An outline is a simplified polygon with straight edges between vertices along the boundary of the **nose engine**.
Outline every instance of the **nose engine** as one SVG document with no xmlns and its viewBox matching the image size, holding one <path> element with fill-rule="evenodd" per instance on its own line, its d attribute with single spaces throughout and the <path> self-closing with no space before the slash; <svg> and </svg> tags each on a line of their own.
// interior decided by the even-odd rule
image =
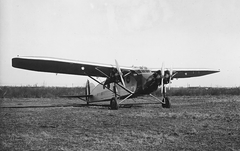
<svg viewBox="0 0 240 151">
<path fill-rule="evenodd" d="M 147 78 L 146 82 L 143 87 L 144 91 L 148 91 L 151 92 L 157 90 L 158 86 L 163 85 L 161 84 L 166 84 L 170 83 L 171 79 L 171 74 L 169 70 L 164 71 L 163 74 L 163 76 L 161 70 L 157 70 L 159 71 L 154 72 L 152 75 Z"/>
</svg>

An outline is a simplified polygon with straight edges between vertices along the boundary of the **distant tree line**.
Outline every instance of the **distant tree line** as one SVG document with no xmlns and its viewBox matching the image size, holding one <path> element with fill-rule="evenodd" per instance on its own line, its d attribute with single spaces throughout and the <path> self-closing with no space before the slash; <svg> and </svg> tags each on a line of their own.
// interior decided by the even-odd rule
<svg viewBox="0 0 240 151">
<path fill-rule="evenodd" d="M 0 97 L 3 98 L 52 98 L 65 95 L 83 95 L 84 93 L 84 88 L 82 87 L 43 87 L 29 86 L 13 87 L 7 86 L 4 86 L 0 87 Z"/>
<path fill-rule="evenodd" d="M 174 87 L 170 89 L 171 90 L 166 89 L 167 91 L 167 95 L 172 96 L 195 96 L 212 95 L 240 95 L 240 87 L 227 88 L 221 87 L 183 87 L 175 88 Z M 157 91 L 156 90 L 155 95 L 161 95 L 161 91 Z"/>
<path fill-rule="evenodd" d="M 85 91 L 84 92 L 85 87 L 47 87 L 27 86 L 16 87 L 8 86 L 0 86 L 0 98 L 52 98 L 61 96 L 66 95 L 83 95 Z M 214 95 L 240 95 L 240 87 L 228 88 L 222 88 L 202 87 L 186 87 L 188 88 L 182 87 L 178 88 L 174 87 L 169 90 L 167 89 L 167 95 L 170 96 L 193 96 Z M 159 89 L 158 91 L 154 92 L 154 95 L 159 96 L 161 96 L 161 93 Z"/>
</svg>

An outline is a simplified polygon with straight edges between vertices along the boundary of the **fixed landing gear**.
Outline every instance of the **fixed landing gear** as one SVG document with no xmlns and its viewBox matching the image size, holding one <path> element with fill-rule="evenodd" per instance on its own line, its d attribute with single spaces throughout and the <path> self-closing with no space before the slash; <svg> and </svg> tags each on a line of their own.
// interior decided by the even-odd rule
<svg viewBox="0 0 240 151">
<path fill-rule="evenodd" d="M 117 100 L 117 92 L 116 85 L 114 82 L 113 90 L 115 97 L 112 98 L 110 102 L 110 109 L 113 110 L 118 110 L 119 106 Z"/>
<path fill-rule="evenodd" d="M 118 110 L 119 106 L 116 98 L 112 98 L 110 102 L 110 109 L 113 110 Z"/>
<path fill-rule="evenodd" d="M 165 108 L 170 108 L 171 106 L 171 105 L 170 101 L 168 97 L 164 97 L 162 101 L 162 107 Z"/>
<path fill-rule="evenodd" d="M 162 80 L 162 93 L 163 97 L 162 102 L 162 107 L 165 108 L 170 108 L 171 107 L 171 103 L 170 102 L 169 97 L 166 96 L 166 90 L 165 86 L 163 82 L 163 78 Z"/>
</svg>

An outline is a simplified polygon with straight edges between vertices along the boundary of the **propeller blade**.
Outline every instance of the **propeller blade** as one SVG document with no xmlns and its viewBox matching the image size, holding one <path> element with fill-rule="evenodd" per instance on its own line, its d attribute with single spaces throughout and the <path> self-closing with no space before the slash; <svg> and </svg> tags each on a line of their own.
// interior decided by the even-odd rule
<svg viewBox="0 0 240 151">
<path fill-rule="evenodd" d="M 164 85 L 163 81 L 164 77 L 164 69 L 165 71 L 164 67 L 164 63 L 162 63 L 161 74 L 161 92 L 162 94 L 164 90 L 162 89 L 164 89 Z"/>
<path fill-rule="evenodd" d="M 171 87 L 171 80 L 173 75 L 173 71 L 171 66 L 170 70 L 170 74 L 169 85 L 169 91 Z"/>
<path fill-rule="evenodd" d="M 173 72 L 172 67 L 170 69 L 170 76 L 172 76 Z"/>
<path fill-rule="evenodd" d="M 165 76 L 164 75 L 164 63 L 162 63 L 161 73 L 161 77 Z"/>
<path fill-rule="evenodd" d="M 161 93 L 163 93 L 164 86 L 163 82 L 163 78 L 161 78 Z"/>
<path fill-rule="evenodd" d="M 116 59 L 115 61 L 116 67 L 121 79 L 121 81 L 124 87 L 126 87 L 125 84 L 124 80 L 123 79 L 123 73 L 122 73 L 118 63 Z"/>
</svg>

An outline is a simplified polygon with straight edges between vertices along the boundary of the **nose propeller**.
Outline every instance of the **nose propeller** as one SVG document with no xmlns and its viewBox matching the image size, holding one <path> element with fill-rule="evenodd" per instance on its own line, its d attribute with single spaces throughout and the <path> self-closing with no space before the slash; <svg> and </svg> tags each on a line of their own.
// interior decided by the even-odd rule
<svg viewBox="0 0 240 151">
<path fill-rule="evenodd" d="M 125 84 L 124 80 L 123 79 L 123 73 L 122 73 L 119 65 L 116 59 L 115 61 L 116 67 L 120 77 L 121 81 L 121 83 L 122 83 L 124 87 L 126 87 Z"/>
<path fill-rule="evenodd" d="M 170 73 L 169 77 L 170 75 L 169 80 L 169 85 L 168 86 L 170 87 L 168 87 L 170 91 L 171 85 L 171 80 L 173 76 L 173 71 L 171 66 L 170 70 L 169 74 Z"/>
</svg>

